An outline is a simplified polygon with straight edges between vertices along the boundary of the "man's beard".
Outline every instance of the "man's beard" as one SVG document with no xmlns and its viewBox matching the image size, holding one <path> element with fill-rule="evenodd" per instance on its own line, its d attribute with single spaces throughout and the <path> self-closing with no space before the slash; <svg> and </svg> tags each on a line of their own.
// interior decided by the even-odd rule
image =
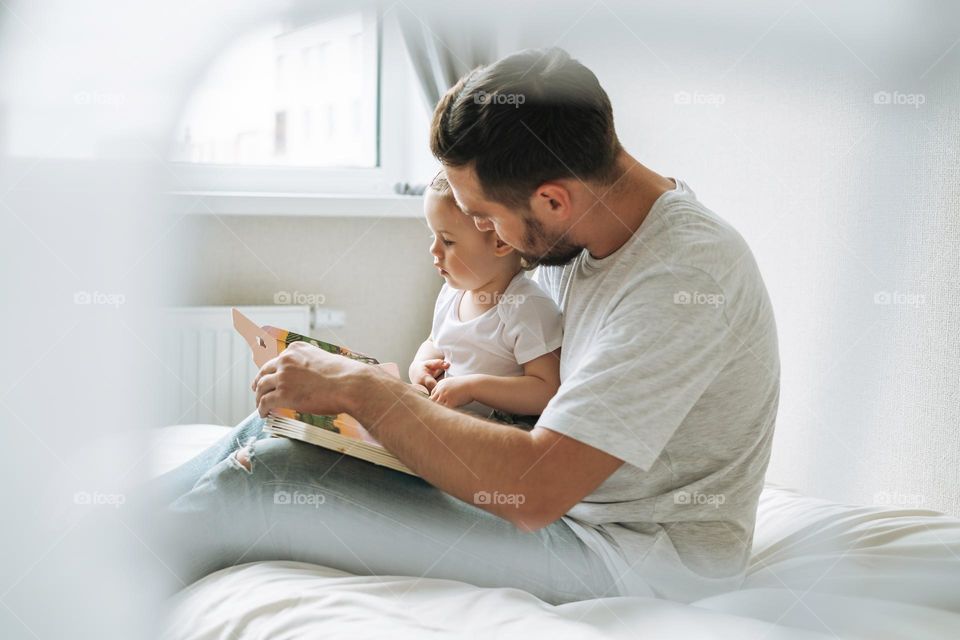
<svg viewBox="0 0 960 640">
<path fill-rule="evenodd" d="M 583 248 L 570 243 L 563 234 L 553 237 L 548 234 L 540 221 L 530 216 L 524 216 L 524 247 L 529 248 L 535 248 L 543 253 L 532 254 L 520 252 L 521 257 L 530 265 L 561 266 L 569 263 L 580 254 Z M 543 247 L 542 251 L 539 247 Z"/>
</svg>

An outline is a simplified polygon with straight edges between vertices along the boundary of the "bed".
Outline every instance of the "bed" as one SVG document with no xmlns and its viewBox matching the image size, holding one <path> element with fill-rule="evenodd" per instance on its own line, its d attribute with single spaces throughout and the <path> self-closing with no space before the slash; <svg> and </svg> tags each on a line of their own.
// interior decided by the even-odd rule
<svg viewBox="0 0 960 640">
<path fill-rule="evenodd" d="M 521 590 L 480 588 L 454 581 L 393 576 L 356 576 L 326 567 L 294 562 L 255 562 L 221 570 L 187 587 L 171 599 L 163 634 L 165 639 L 350 637 L 354 638 L 457 637 L 633 638 L 790 639 L 815 638 L 960 638 L 960 520 L 931 511 L 844 505 L 801 495 L 787 488 L 767 485 L 760 500 L 754 547 L 743 589 L 687 604 L 644 598 L 616 597 L 552 606 Z M 155 473 L 177 465 L 225 433 L 225 426 L 183 425 L 159 430 L 154 451 Z"/>
</svg>

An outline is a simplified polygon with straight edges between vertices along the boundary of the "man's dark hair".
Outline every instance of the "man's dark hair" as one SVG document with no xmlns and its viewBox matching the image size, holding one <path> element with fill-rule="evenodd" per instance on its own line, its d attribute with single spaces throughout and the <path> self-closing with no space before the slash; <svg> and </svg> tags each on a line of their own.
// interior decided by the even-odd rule
<svg viewBox="0 0 960 640">
<path fill-rule="evenodd" d="M 608 183 L 614 180 L 616 158 L 621 148 L 615 130 L 610 100 L 592 72 L 561 49 L 552 48 L 545 50 L 525 50 L 469 72 L 441 98 L 434 113 L 430 136 L 431 151 L 444 165 L 458 167 L 472 164 L 487 198 L 509 205 L 526 207 L 533 192 L 542 182 L 562 178 L 577 178 Z"/>
</svg>

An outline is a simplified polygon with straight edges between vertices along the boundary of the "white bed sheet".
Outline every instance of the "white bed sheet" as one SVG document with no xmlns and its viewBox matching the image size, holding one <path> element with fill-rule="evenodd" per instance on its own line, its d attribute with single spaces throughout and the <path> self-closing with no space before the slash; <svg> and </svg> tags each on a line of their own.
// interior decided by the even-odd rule
<svg viewBox="0 0 960 640">
<path fill-rule="evenodd" d="M 960 638 L 960 520 L 928 511 L 842 505 L 801 495 L 784 488 L 768 486 L 761 498 L 751 563 L 743 589 L 686 605 L 644 598 L 605 598 L 553 607 L 517 589 L 484 589 L 453 581 L 399 577 L 363 577 L 304 563 L 260 562 L 224 569 L 188 587 L 171 600 L 164 638 L 197 640 L 219 638 L 397 637 L 674 638 L 800 639 L 805 638 Z M 157 441 L 156 472 L 175 466 L 226 432 L 224 427 L 196 425 L 167 428 Z"/>
</svg>

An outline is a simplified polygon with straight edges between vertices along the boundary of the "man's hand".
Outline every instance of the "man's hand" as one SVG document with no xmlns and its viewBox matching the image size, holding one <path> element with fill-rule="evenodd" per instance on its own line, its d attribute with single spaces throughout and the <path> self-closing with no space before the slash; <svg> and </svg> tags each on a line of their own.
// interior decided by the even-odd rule
<svg viewBox="0 0 960 640">
<path fill-rule="evenodd" d="M 429 397 L 430 393 L 425 387 L 419 384 L 414 383 L 410 383 L 410 386 L 422 394 Z"/>
<path fill-rule="evenodd" d="M 442 405 L 452 408 L 456 408 L 467 404 L 474 401 L 473 392 L 473 384 L 474 378 L 470 375 L 464 375 L 451 378 L 445 378 L 437 382 L 430 395 L 430 399 Z"/>
<path fill-rule="evenodd" d="M 429 394 L 437 384 L 438 377 L 439 379 L 449 367 L 449 363 L 442 358 L 414 361 L 409 370 L 411 384 L 423 386 Z"/>
<path fill-rule="evenodd" d="M 259 415 L 264 418 L 272 409 L 287 408 L 302 412 L 323 415 L 333 415 L 348 411 L 353 383 L 369 366 L 342 356 L 328 353 L 308 343 L 298 341 L 291 344 L 275 358 L 269 361 L 260 369 L 251 386 L 256 393 L 256 401 Z"/>
</svg>

